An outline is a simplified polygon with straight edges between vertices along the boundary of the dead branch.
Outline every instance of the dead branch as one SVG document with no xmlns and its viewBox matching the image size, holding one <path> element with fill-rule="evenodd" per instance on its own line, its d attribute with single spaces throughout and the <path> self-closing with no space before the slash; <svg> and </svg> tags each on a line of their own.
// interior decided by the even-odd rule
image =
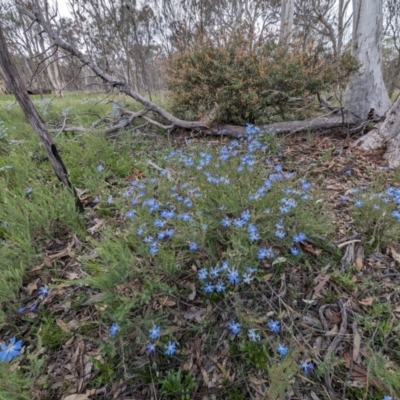
<svg viewBox="0 0 400 400">
<path fill-rule="evenodd" d="M 50 25 L 46 20 L 38 7 L 34 7 L 32 13 L 20 6 L 17 6 L 20 12 L 38 23 L 49 36 L 55 44 L 79 59 L 83 64 L 89 66 L 95 74 L 106 82 L 132 98 L 142 104 L 146 112 L 139 116 L 146 121 L 160 128 L 169 132 L 176 128 L 190 129 L 199 132 L 210 135 L 223 135 L 227 137 L 234 137 L 246 136 L 246 132 L 245 127 L 230 125 L 222 125 L 215 123 L 209 126 L 204 121 L 188 121 L 182 120 L 174 116 L 161 107 L 141 95 L 135 91 L 123 80 L 109 74 L 93 61 L 92 59 L 56 34 Z M 334 128 L 342 127 L 353 128 L 355 119 L 340 107 L 338 108 L 342 112 L 342 116 L 318 117 L 312 120 L 285 122 L 274 123 L 260 128 L 266 131 L 271 131 L 275 133 L 314 131 L 322 131 Z M 167 120 L 169 124 L 163 124 L 145 115 L 147 112 L 153 112 Z M 290 98 L 291 101 L 304 101 L 304 99 L 296 98 Z M 120 129 L 124 125 L 109 128 L 115 130 Z M 332 113 L 337 112 L 337 109 L 332 109 Z M 329 108 L 326 104 L 318 104 Z"/>
<path fill-rule="evenodd" d="M 122 80 L 118 79 L 104 71 L 101 67 L 94 62 L 88 57 L 76 48 L 57 35 L 46 21 L 39 8 L 35 7 L 33 9 L 33 13 L 20 6 L 17 6 L 20 12 L 33 20 L 36 20 L 53 41 L 57 45 L 78 58 L 82 63 L 86 64 L 102 79 L 142 104 L 150 111 L 152 111 L 166 119 L 174 126 L 189 129 L 207 128 L 207 125 L 201 121 L 185 121 L 175 117 L 161 107 L 142 96 L 136 92 Z"/>
<path fill-rule="evenodd" d="M 121 124 L 120 121 L 124 120 L 121 118 L 116 125 L 113 126 L 105 130 L 106 133 L 110 133 L 124 128 L 131 124 L 135 119 L 142 116 L 148 112 L 149 110 L 146 108 L 134 113 L 125 109 L 123 109 L 124 112 L 130 114 L 130 117 L 126 119 L 126 121 Z"/>
<path fill-rule="evenodd" d="M 50 129 L 49 132 L 54 133 L 60 134 L 62 132 L 85 132 L 87 131 L 84 127 L 80 126 L 72 126 L 68 127 L 64 126 L 60 129 Z"/>
<path fill-rule="evenodd" d="M 83 212 L 83 205 L 74 187 L 69 179 L 67 170 L 59 154 L 56 146 L 52 141 L 51 137 L 44 122 L 41 118 L 29 97 L 27 90 L 8 51 L 2 29 L 0 23 L 0 65 L 5 74 L 15 96 L 20 106 L 31 125 L 38 135 L 47 153 L 48 158 L 58 178 L 66 187 L 70 189 L 74 196 L 76 207 Z"/>
</svg>

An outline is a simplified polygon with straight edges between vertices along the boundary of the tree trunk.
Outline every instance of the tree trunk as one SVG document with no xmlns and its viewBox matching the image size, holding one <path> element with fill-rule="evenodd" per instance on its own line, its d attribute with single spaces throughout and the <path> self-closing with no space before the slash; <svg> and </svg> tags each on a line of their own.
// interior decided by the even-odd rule
<svg viewBox="0 0 400 400">
<path fill-rule="evenodd" d="M 400 164 L 400 96 L 399 96 L 386 115 L 385 120 L 378 125 L 366 135 L 357 140 L 353 145 L 364 150 L 373 150 L 386 146 L 386 152 L 383 157 L 387 160 L 390 167 L 398 167 Z"/>
<path fill-rule="evenodd" d="M 67 171 L 62 161 L 55 145 L 52 141 L 45 124 L 37 112 L 29 97 L 25 86 L 8 51 L 1 24 L 0 25 L 0 66 L 4 73 L 17 100 L 25 115 L 36 132 L 45 148 L 49 159 L 59 180 L 73 192 L 76 201 L 76 205 L 79 210 L 83 210 L 83 206 L 74 188 L 68 178 Z"/>
<path fill-rule="evenodd" d="M 355 119 L 361 122 L 366 121 L 371 109 L 376 117 L 382 117 L 390 107 L 391 103 L 384 83 L 382 71 L 382 61 L 381 44 L 383 32 L 383 26 L 382 22 L 383 16 L 382 0 L 375 0 L 371 1 L 361 0 L 353 0 L 353 26 L 352 53 L 360 63 L 360 69 L 351 76 L 345 95 L 345 104 L 346 108 Z"/>
<path fill-rule="evenodd" d="M 279 44 L 289 44 L 291 40 L 293 31 L 293 27 L 294 5 L 294 0 L 281 0 L 281 18 L 280 31 Z"/>
</svg>

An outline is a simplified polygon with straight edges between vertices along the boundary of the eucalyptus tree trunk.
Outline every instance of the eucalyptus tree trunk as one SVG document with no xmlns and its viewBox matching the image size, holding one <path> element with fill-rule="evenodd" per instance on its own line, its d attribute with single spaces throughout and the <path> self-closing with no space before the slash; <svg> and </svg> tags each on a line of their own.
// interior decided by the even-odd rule
<svg viewBox="0 0 400 400">
<path fill-rule="evenodd" d="M 383 13 L 382 0 L 375 0 L 371 1 L 361 0 L 353 0 L 353 23 L 352 54 L 357 59 L 360 64 L 359 70 L 352 75 L 346 90 L 345 97 L 345 105 L 351 117 L 357 121 L 362 122 L 366 120 L 371 110 L 376 117 L 383 117 L 391 105 L 391 103 L 384 83 L 382 71 L 382 56 L 381 45 L 383 33 Z"/>
<path fill-rule="evenodd" d="M 281 19 L 280 30 L 279 43 L 284 44 L 289 44 L 291 40 L 293 31 L 294 4 L 294 0 L 281 0 Z"/>
<path fill-rule="evenodd" d="M 400 96 L 392 106 L 384 84 L 381 63 L 382 16 L 383 12 L 382 5 L 382 0 L 367 1 L 363 0 L 353 0 L 353 53 L 361 64 L 360 70 L 353 75 L 346 91 L 345 98 L 346 108 L 357 121 L 364 122 L 372 109 L 377 117 L 385 117 L 375 128 L 357 140 L 353 146 L 366 150 L 371 150 L 383 147 L 387 147 L 384 156 L 390 167 L 396 167 L 400 165 Z"/>
</svg>

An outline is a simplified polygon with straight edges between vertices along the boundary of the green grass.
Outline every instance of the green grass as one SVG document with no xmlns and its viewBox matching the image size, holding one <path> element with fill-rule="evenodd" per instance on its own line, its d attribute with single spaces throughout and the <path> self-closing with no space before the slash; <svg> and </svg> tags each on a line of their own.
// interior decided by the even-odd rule
<svg viewBox="0 0 400 400">
<path fill-rule="evenodd" d="M 400 226 L 391 214 L 396 205 L 373 195 L 384 190 L 388 178 L 396 182 L 398 171 L 377 173 L 368 189 L 352 194 L 347 204 L 338 203 L 322 188 L 327 177 L 312 170 L 328 164 L 335 149 L 326 149 L 307 165 L 280 155 L 289 143 L 263 133 L 249 158 L 245 141 L 230 149 L 237 153 L 225 161 L 219 159 L 222 148 L 233 144 L 222 138 L 210 141 L 199 137 L 189 140 L 175 139 L 151 132 L 142 133 L 129 129 L 107 137 L 103 125 L 113 120 L 112 100 L 132 109 L 136 106 L 114 93 L 101 102 L 101 95 L 69 94 L 64 98 L 34 102 L 49 126 L 61 126 L 67 112 L 69 125 L 88 127 L 87 132 L 52 134 L 86 209 L 82 215 L 75 210 L 72 195 L 57 181 L 41 145 L 10 96 L 0 96 L 0 132 L 3 136 L 0 157 L 0 172 L 0 343 L 14 336 L 24 341 L 23 351 L 10 363 L 0 363 L 0 399 L 51 399 L 76 391 L 106 388 L 113 394 L 132 388 L 125 395 L 135 397 L 135 390 L 150 398 L 193 399 L 208 395 L 229 399 L 253 398 L 258 393 L 271 400 L 296 392 L 315 393 L 321 398 L 328 399 L 324 376 L 331 373 L 333 389 L 340 393 L 350 373 L 343 356 L 352 342 L 352 323 L 356 321 L 364 349 L 356 363 L 365 370 L 367 384 L 359 389 L 346 384 L 346 399 L 381 399 L 385 394 L 400 395 L 398 360 L 400 354 L 395 309 L 398 290 L 393 282 L 385 285 L 353 266 L 341 271 L 339 248 L 333 251 L 328 244 L 340 238 L 338 214 L 349 223 L 349 236 L 352 229 L 362 233 L 367 256 L 396 244 Z M 325 305 L 338 317 L 338 298 L 350 298 L 359 306 L 354 314 L 349 314 L 347 338 L 340 351 L 325 359 L 328 344 L 318 309 Z M 241 275 L 240 285 L 229 284 L 222 270 L 218 279 L 226 284 L 225 292 L 206 293 L 198 272 L 222 264 L 224 260 Z M 159 240 L 154 255 L 144 239 L 168 228 L 174 230 L 170 239 Z M 331 275 L 319 296 L 312 296 L 322 272 Z M 314 371 L 306 376 L 297 365 L 303 360 L 312 360 Z M 279 171 L 279 164 L 288 175 L 283 179 L 276 179 L 270 188 L 264 182 Z M 164 228 L 159 228 L 160 210 L 174 210 L 174 218 L 164 218 Z M 177 342 L 177 352 L 171 356 L 164 355 L 164 346 L 170 341 Z M 151 341 L 148 330 L 155 325 L 162 327 L 160 337 Z M 280 321 L 281 331 L 273 334 L 267 325 L 271 319 Z M 229 333 L 228 322 L 240 322 L 240 334 Z M 249 240 L 248 224 L 256 225 L 259 238 Z M 260 248 L 273 249 L 274 257 L 258 258 Z M 246 211 L 251 215 L 243 228 L 234 226 Z M 38 296 L 37 289 L 47 284 L 51 290 L 49 297 Z M 281 342 L 289 348 L 287 356 L 279 356 L 276 348 Z M 144 199 L 156 199 L 159 209 L 151 212 Z M 303 231 L 308 238 L 293 245 L 293 236 Z M 149 340 L 156 345 L 156 353 L 149 355 L 145 351 Z M 242 282 L 248 267 L 255 268 L 248 283 Z M 260 340 L 253 344 L 247 334 L 253 328 Z M 115 336 L 108 334 L 113 322 L 121 326 Z M 357 303 L 370 296 L 375 301 L 368 306 Z M 247 156 L 253 166 L 242 166 L 240 157 Z M 329 322 L 329 329 L 340 328 L 340 320 Z M 357 181 L 346 180 L 347 189 L 359 186 Z M 176 218 L 176 214 L 189 213 L 190 221 Z M 364 201 L 362 207 L 352 206 L 354 198 Z M 227 217 L 232 225 L 225 228 L 220 222 Z M 297 257 L 291 253 L 291 246 L 301 251 Z M 129 210 L 135 210 L 134 218 L 126 217 Z M 190 243 L 197 243 L 198 249 L 190 250 Z M 286 213 L 280 208 L 292 203 Z M 277 231 L 284 231 L 285 237 L 277 237 Z M 312 184 L 305 190 L 303 179 Z M 81 367 L 86 374 L 82 384 L 81 377 Z M 310 146 L 316 138 L 309 135 Z M 318 352 L 316 343 L 324 343 Z M 167 172 L 161 174 L 155 165 Z M 387 292 L 395 294 L 387 300 Z"/>
</svg>

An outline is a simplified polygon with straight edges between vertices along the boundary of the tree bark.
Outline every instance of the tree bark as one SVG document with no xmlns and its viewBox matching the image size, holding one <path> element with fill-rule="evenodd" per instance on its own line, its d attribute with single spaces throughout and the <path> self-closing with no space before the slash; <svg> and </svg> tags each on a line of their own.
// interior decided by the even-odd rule
<svg viewBox="0 0 400 400">
<path fill-rule="evenodd" d="M 75 197 L 77 208 L 82 211 L 83 210 L 83 206 L 74 188 L 68 178 L 68 174 L 55 145 L 52 141 L 45 124 L 37 112 L 29 97 L 25 86 L 8 51 L 1 24 L 0 25 L 0 66 L 2 69 L 20 106 L 33 128 L 36 132 L 45 148 L 49 159 L 59 180 L 72 191 Z"/>
<path fill-rule="evenodd" d="M 359 121 L 365 121 L 372 109 L 376 117 L 383 117 L 391 105 L 391 103 L 384 83 L 382 71 L 382 59 L 381 44 L 383 32 L 383 15 L 382 0 L 364 1 L 366 0 L 353 0 L 353 26 L 352 53 L 360 63 L 360 69 L 351 76 L 345 95 L 345 105 L 347 110 Z"/>
<path fill-rule="evenodd" d="M 279 44 L 289 44 L 291 40 L 293 31 L 294 4 L 294 0 L 281 0 L 281 20 L 280 29 Z"/>
<path fill-rule="evenodd" d="M 384 156 L 390 167 L 398 167 L 400 163 L 400 95 L 387 113 L 384 121 L 380 123 L 366 135 L 358 139 L 353 145 L 364 150 L 374 150 L 382 147 L 386 147 L 386 152 Z"/>
</svg>

